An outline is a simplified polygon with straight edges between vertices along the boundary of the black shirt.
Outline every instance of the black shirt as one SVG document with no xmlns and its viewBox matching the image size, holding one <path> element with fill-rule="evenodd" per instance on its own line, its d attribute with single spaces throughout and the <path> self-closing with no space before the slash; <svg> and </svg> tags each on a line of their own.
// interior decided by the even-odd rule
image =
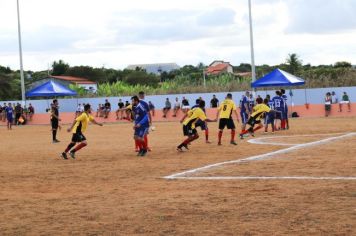
<svg viewBox="0 0 356 236">
<path fill-rule="evenodd" d="M 111 108 L 111 104 L 108 102 L 105 103 L 105 108 Z"/>
<path fill-rule="evenodd" d="M 211 98 L 211 107 L 213 108 L 217 108 L 218 106 L 219 100 L 217 98 L 213 98 L 212 100 Z"/>
<path fill-rule="evenodd" d="M 56 114 L 56 117 L 52 116 L 51 115 L 51 120 L 52 120 L 55 121 L 53 120 L 57 121 L 58 120 L 57 117 L 59 117 L 59 112 L 57 107 L 55 106 L 53 106 L 52 109 L 52 114 L 53 112 L 55 116 Z"/>
<path fill-rule="evenodd" d="M 182 102 L 183 105 L 185 106 L 189 106 L 189 103 L 187 99 L 183 99 Z"/>
<path fill-rule="evenodd" d="M 118 105 L 118 106 L 121 110 L 124 106 L 124 103 L 123 102 L 119 102 Z"/>
</svg>

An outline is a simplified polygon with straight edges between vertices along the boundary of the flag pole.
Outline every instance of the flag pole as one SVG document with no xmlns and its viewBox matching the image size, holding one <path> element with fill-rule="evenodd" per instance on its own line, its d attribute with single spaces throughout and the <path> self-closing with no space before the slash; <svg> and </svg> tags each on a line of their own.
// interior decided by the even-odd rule
<svg viewBox="0 0 356 236">
<path fill-rule="evenodd" d="M 252 83 L 256 81 L 256 74 L 255 65 L 254 48 L 253 31 L 252 18 L 251 1 L 252 0 L 248 0 L 249 14 L 249 19 L 250 37 L 250 41 L 251 59 L 252 77 Z M 256 90 L 257 89 L 253 89 L 253 92 L 255 96 Z"/>
<path fill-rule="evenodd" d="M 21 31 L 20 17 L 20 13 L 19 0 L 17 0 L 17 9 L 18 27 L 18 31 L 19 49 L 20 67 L 21 86 L 21 88 L 22 102 L 24 106 L 26 101 L 25 94 L 25 89 L 24 76 L 23 65 L 22 48 Z"/>
</svg>

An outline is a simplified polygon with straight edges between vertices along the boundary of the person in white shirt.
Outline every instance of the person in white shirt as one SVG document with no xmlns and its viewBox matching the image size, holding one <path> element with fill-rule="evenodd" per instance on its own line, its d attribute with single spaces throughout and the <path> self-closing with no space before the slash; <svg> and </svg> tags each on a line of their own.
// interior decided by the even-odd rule
<svg viewBox="0 0 356 236">
<path fill-rule="evenodd" d="M 179 101 L 178 97 L 176 97 L 174 105 L 173 117 L 176 117 L 178 112 L 180 109 L 181 105 Z"/>
<path fill-rule="evenodd" d="M 333 90 L 331 94 L 332 104 L 337 104 L 338 102 L 338 98 L 335 92 Z"/>
</svg>

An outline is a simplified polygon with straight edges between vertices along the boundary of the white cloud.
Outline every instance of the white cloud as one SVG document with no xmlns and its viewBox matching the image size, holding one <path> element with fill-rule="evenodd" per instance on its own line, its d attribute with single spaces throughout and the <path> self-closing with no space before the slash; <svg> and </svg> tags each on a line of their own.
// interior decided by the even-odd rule
<svg viewBox="0 0 356 236">
<path fill-rule="evenodd" d="M 246 0 L 202 0 L 192 1 L 184 0 L 176 1 L 153 0 L 149 1 L 137 0 L 126 1 L 120 0 L 78 0 L 74 1 L 66 0 L 34 0 L 30 1 L 20 0 L 23 38 L 24 60 L 25 69 L 47 69 L 48 63 L 61 58 L 72 65 L 86 65 L 124 68 L 127 64 L 158 62 L 176 62 L 182 65 L 203 62 L 207 64 L 216 59 L 228 60 L 235 64 L 250 61 L 249 46 L 248 9 Z M 330 64 L 340 60 L 356 61 L 355 11 L 355 3 L 351 0 L 336 1 L 328 0 L 321 1 L 317 0 L 252 0 L 256 59 L 256 64 L 277 64 L 283 62 L 288 54 L 294 52 L 300 55 L 304 62 L 315 64 Z M 16 10 L 16 1 L 0 0 L 0 65 L 18 68 L 18 52 Z"/>
</svg>

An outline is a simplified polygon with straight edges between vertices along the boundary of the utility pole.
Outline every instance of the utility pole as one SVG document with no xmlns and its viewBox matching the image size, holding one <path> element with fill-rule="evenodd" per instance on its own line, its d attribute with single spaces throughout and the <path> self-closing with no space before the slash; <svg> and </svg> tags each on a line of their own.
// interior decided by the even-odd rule
<svg viewBox="0 0 356 236">
<path fill-rule="evenodd" d="M 254 46 L 253 33 L 252 16 L 251 4 L 251 0 L 248 0 L 249 12 L 249 17 L 250 35 L 250 43 L 251 55 L 251 59 L 252 77 L 252 81 L 253 83 L 256 79 L 255 61 L 254 54 Z"/>
<path fill-rule="evenodd" d="M 21 85 L 21 89 L 22 99 L 23 105 L 25 105 L 25 99 L 26 101 L 25 94 L 25 89 L 24 74 L 23 67 L 22 50 L 21 32 L 20 16 L 19 1 L 20 0 L 17 0 L 17 10 L 18 26 L 18 30 L 19 48 L 20 66 Z"/>
</svg>

